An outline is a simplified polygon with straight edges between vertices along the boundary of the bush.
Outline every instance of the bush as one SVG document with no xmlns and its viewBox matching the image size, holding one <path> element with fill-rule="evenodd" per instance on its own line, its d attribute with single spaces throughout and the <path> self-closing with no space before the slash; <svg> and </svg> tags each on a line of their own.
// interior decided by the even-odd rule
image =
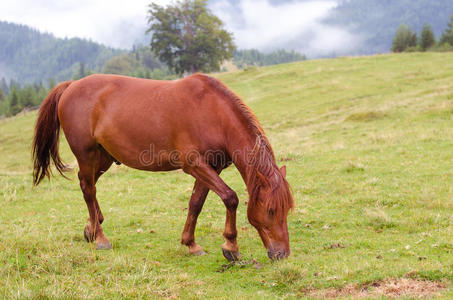
<svg viewBox="0 0 453 300">
<path fill-rule="evenodd" d="M 410 46 L 412 47 L 408 47 L 403 51 L 406 52 L 417 52 L 421 51 L 421 48 L 418 46 Z"/>
<path fill-rule="evenodd" d="M 433 48 L 433 51 L 440 52 L 452 52 L 453 50 L 453 45 L 452 45 L 448 43 L 442 43 L 444 44 L 439 44 L 437 47 Z"/>
</svg>

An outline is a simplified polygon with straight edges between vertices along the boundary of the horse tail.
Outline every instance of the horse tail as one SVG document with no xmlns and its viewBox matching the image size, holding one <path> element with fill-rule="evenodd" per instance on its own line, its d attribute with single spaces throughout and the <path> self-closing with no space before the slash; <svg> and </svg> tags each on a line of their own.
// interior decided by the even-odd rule
<svg viewBox="0 0 453 300">
<path fill-rule="evenodd" d="M 35 133 L 32 147 L 34 167 L 33 176 L 33 184 L 38 185 L 44 177 L 50 178 L 51 171 L 50 168 L 50 159 L 51 157 L 57 170 L 63 177 L 68 178 L 62 173 L 71 169 L 62 162 L 58 152 L 59 146 L 59 142 L 60 122 L 58 116 L 58 104 L 61 96 L 72 82 L 73 81 L 66 81 L 56 86 L 48 95 L 40 107 L 39 114 L 35 127 Z"/>
</svg>

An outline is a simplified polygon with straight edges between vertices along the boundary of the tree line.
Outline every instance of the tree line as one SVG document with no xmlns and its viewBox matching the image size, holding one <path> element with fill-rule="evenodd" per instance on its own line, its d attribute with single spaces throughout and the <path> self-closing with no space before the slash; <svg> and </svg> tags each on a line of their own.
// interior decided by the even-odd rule
<svg viewBox="0 0 453 300">
<path fill-rule="evenodd" d="M 425 24 L 422 29 L 420 36 L 408 26 L 403 24 L 398 27 L 393 42 L 391 51 L 396 52 L 402 52 L 425 51 L 431 50 L 434 51 L 453 51 L 453 15 L 452 15 L 447 25 L 447 27 L 438 41 L 437 42 L 431 26 L 429 24 Z"/>
<path fill-rule="evenodd" d="M 105 62 L 99 71 L 91 69 L 89 64 L 78 62 L 73 69 L 72 76 L 66 79 L 71 78 L 77 80 L 95 73 L 99 73 L 124 75 L 141 78 L 154 79 L 169 80 L 177 78 L 181 76 L 169 69 L 165 64 L 155 57 L 149 46 L 139 45 L 135 45 L 131 51 L 113 57 Z M 45 98 L 48 93 L 56 84 L 56 80 L 52 77 L 46 85 L 41 82 L 30 84 L 24 84 L 12 79 L 8 81 L 4 77 L 0 81 L 0 118 L 4 117 L 13 116 L 24 110 L 31 109 L 39 106 Z M 251 66 L 262 66 L 297 61 L 306 59 L 305 55 L 299 53 L 294 51 L 278 50 L 270 53 L 264 53 L 255 49 L 249 50 L 235 50 L 232 55 L 232 62 L 240 68 L 245 68 Z"/>
<path fill-rule="evenodd" d="M 300 53 L 293 50 L 289 51 L 282 49 L 277 50 L 269 53 L 263 53 L 256 49 L 244 49 L 242 50 L 235 50 L 233 53 L 233 62 L 237 67 L 241 68 L 245 68 L 249 66 L 263 66 L 279 64 L 284 63 L 288 63 L 298 61 L 306 60 L 306 56 Z"/>
<path fill-rule="evenodd" d="M 12 80 L 8 84 L 4 78 L 0 82 L 0 118 L 13 116 L 24 110 L 24 109 L 38 107 L 46 97 L 50 89 L 55 86 L 55 80 L 50 80 L 48 84 L 39 83 L 23 85 L 23 86 L 17 82 Z"/>
</svg>

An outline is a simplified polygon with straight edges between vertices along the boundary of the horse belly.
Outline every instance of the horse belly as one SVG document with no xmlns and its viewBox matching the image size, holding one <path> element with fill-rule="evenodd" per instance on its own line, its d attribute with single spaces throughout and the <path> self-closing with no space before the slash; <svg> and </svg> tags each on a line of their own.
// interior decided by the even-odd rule
<svg viewBox="0 0 453 300">
<path fill-rule="evenodd" d="M 142 137 L 143 138 L 132 137 L 125 133 L 118 132 L 117 134 L 106 133 L 97 135 L 96 139 L 109 154 L 117 161 L 125 165 L 136 169 L 152 171 L 168 171 L 181 168 L 181 164 L 178 161 L 177 151 L 169 148 L 165 140 L 167 138 L 162 138 L 157 139 Z"/>
</svg>

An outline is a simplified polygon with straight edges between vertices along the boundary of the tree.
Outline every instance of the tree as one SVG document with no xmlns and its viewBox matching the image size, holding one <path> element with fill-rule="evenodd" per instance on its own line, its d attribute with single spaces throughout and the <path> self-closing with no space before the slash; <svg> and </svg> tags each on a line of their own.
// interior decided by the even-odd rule
<svg viewBox="0 0 453 300">
<path fill-rule="evenodd" d="M 423 27 L 421 35 L 420 44 L 420 48 L 424 51 L 432 47 L 436 44 L 436 42 L 434 34 L 430 25 L 426 24 Z"/>
<path fill-rule="evenodd" d="M 10 111 L 11 115 L 15 115 L 19 113 L 20 112 L 22 108 L 20 103 L 19 100 L 19 96 L 17 90 L 15 86 L 13 86 L 9 95 L 9 103 Z"/>
<path fill-rule="evenodd" d="M 83 62 L 79 62 L 78 65 L 78 69 L 76 73 L 75 75 L 74 73 L 73 79 L 76 80 L 80 79 L 86 76 L 85 65 Z"/>
<path fill-rule="evenodd" d="M 6 100 L 6 96 L 2 89 L 0 87 L 0 102 L 4 102 Z"/>
<path fill-rule="evenodd" d="M 232 38 L 232 34 L 223 29 L 223 22 L 210 11 L 207 7 L 207 0 L 180 0 L 171 5 L 164 7 L 154 3 L 150 4 L 148 23 L 150 26 L 146 33 L 152 33 L 151 44 L 151 48 L 154 53 L 159 59 L 167 64 L 170 69 L 179 74 L 181 74 L 187 71 L 193 73 L 199 71 L 207 72 L 219 70 L 222 62 L 232 57 L 232 53 L 235 47 Z"/>
<path fill-rule="evenodd" d="M 138 67 L 138 62 L 134 59 L 136 58 L 131 56 L 131 55 L 124 54 L 112 58 L 105 63 L 102 71 L 103 73 L 114 74 L 131 75 L 134 69 Z"/>
<path fill-rule="evenodd" d="M 450 21 L 447 28 L 443 34 L 439 42 L 441 45 L 447 43 L 453 46 L 453 15 L 451 16 L 450 17 Z"/>
<path fill-rule="evenodd" d="M 51 77 L 48 82 L 48 87 L 51 91 L 56 85 L 56 83 L 54 78 L 52 77 Z"/>
<path fill-rule="evenodd" d="M 3 92 L 7 95 L 9 92 L 9 87 L 5 79 L 6 78 L 2 78 L 0 82 L 0 89 L 4 91 Z"/>
<path fill-rule="evenodd" d="M 406 50 L 407 48 L 411 47 L 415 47 L 417 44 L 417 37 L 416 33 L 411 30 L 408 26 L 401 24 L 403 25 L 400 25 L 396 32 L 396 34 L 393 41 L 392 50 L 394 52 L 402 52 Z"/>
<path fill-rule="evenodd" d="M 22 89 L 21 89 L 19 94 L 20 96 L 20 101 L 21 107 L 30 107 L 34 106 L 36 94 L 32 86 L 28 86 Z"/>
</svg>

